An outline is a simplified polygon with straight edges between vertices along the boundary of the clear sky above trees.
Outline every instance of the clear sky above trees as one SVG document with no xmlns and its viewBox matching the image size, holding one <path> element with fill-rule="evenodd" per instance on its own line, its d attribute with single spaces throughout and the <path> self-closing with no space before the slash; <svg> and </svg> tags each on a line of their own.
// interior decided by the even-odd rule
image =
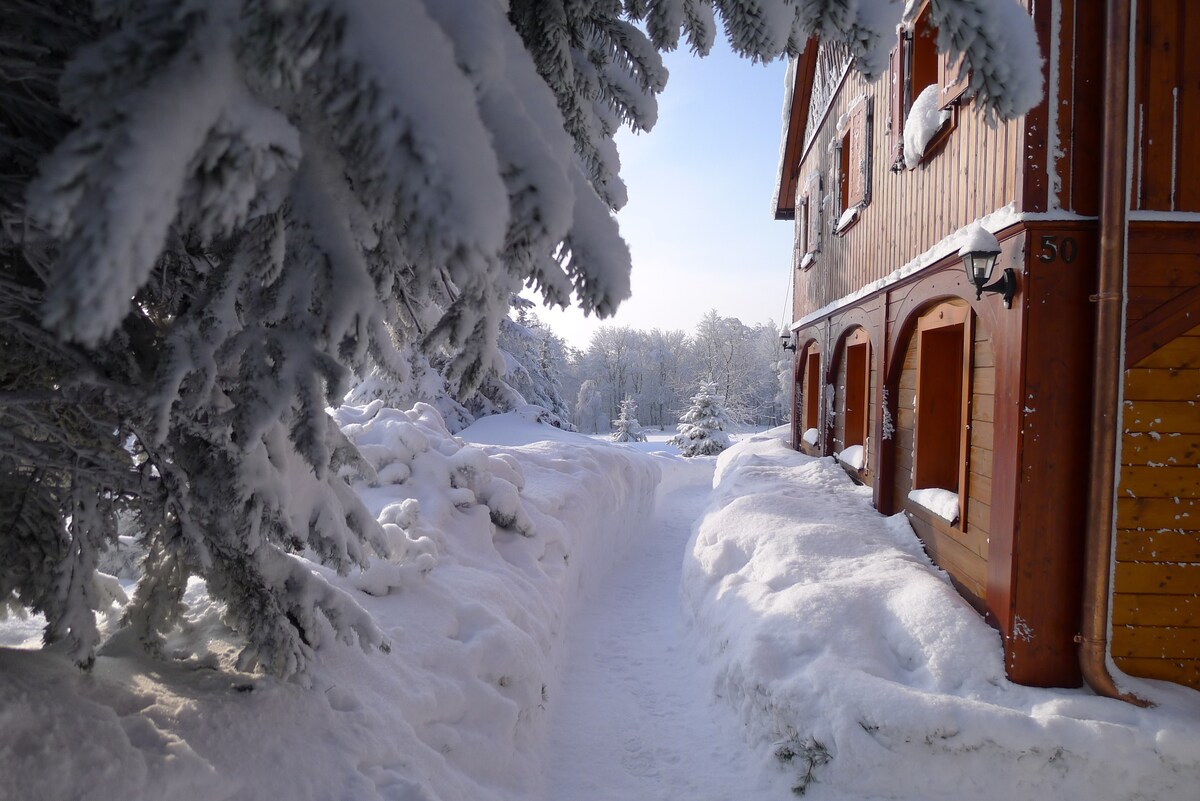
<svg viewBox="0 0 1200 801">
<path fill-rule="evenodd" d="M 609 322 L 636 328 L 692 329 L 710 308 L 750 324 L 780 320 L 791 258 L 791 226 L 774 220 L 768 209 L 777 165 L 786 61 L 758 65 L 734 55 L 720 36 L 709 56 L 698 59 L 684 48 L 663 56 L 670 73 L 667 89 L 659 98 L 659 121 L 650 135 L 636 135 L 623 130 L 617 137 L 630 202 L 617 216 L 633 255 L 632 295 Z M 538 317 L 575 347 L 585 347 L 600 321 L 573 308 L 565 311 L 537 308 Z"/>
</svg>

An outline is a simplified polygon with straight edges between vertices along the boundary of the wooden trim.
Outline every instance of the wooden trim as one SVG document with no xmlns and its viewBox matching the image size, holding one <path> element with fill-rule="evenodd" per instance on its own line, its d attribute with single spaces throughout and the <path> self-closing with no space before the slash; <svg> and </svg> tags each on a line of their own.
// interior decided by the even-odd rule
<svg viewBox="0 0 1200 801">
<path fill-rule="evenodd" d="M 967 531 L 969 506 L 972 436 L 974 422 L 972 418 L 972 396 L 974 385 L 973 359 L 975 334 L 975 315 L 971 314 L 969 307 L 965 307 L 967 312 L 964 322 L 962 398 L 961 405 L 959 472 L 959 525 L 962 530 Z"/>
<path fill-rule="evenodd" d="M 939 53 L 939 82 L 940 86 L 939 101 L 939 106 L 944 109 L 959 102 L 969 85 L 969 72 L 960 64 L 959 72 L 956 78 L 951 75 L 955 65 L 950 63 L 950 53 Z"/>
<path fill-rule="evenodd" d="M 799 56 L 794 81 L 789 118 L 780 165 L 780 191 L 775 212 L 775 220 L 795 219 L 795 198 L 798 182 L 800 164 L 803 160 L 801 149 L 804 145 L 803 139 L 806 126 L 819 44 L 817 38 L 810 38 L 805 46 L 804 52 Z"/>
<path fill-rule="evenodd" d="M 1128 329 L 1126 336 L 1126 365 L 1135 365 L 1159 348 L 1195 327 L 1200 321 L 1200 284 L 1183 291 L 1172 300 L 1156 309 L 1154 313 L 1140 320 Z"/>
</svg>

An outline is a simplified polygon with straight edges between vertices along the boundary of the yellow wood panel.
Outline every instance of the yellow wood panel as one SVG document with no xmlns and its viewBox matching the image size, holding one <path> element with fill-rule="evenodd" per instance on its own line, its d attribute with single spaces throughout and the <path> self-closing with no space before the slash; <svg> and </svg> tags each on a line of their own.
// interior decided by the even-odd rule
<svg viewBox="0 0 1200 801">
<path fill-rule="evenodd" d="M 1112 622 L 1114 626 L 1143 625 L 1200 627 L 1200 597 L 1192 596 L 1117 593 L 1113 595 Z"/>
<path fill-rule="evenodd" d="M 1200 660 L 1192 659 L 1171 659 L 1135 658 L 1115 657 L 1114 660 L 1120 669 L 1128 675 L 1174 682 L 1200 689 Z"/>
<path fill-rule="evenodd" d="M 1122 529 L 1135 529 L 1140 528 L 1155 530 L 1163 528 L 1172 529 L 1184 527 L 1194 527 L 1200 519 L 1200 499 L 1181 499 L 1177 505 L 1173 499 L 1144 498 L 1132 499 L 1121 495 L 1117 502 L 1117 526 Z"/>
<path fill-rule="evenodd" d="M 1185 595 L 1200 595 L 1200 563 L 1143 563 L 1117 562 L 1115 570 L 1114 592 Z"/>
<path fill-rule="evenodd" d="M 1200 628 L 1179 627 L 1131 626 L 1114 627 L 1111 648 L 1113 656 L 1194 659 L 1200 658 Z"/>
<path fill-rule="evenodd" d="M 1200 434 L 1159 433 L 1141 432 L 1127 432 L 1122 436 L 1121 464 L 1137 464 L 1148 465 L 1152 463 L 1176 466 L 1190 466 L 1200 464 Z"/>
<path fill-rule="evenodd" d="M 1175 401 L 1200 400 L 1200 368 L 1184 369 L 1156 369 L 1134 368 L 1126 372 L 1124 382 L 1125 387 L 1124 396 L 1127 400 L 1171 400 Z"/>
<path fill-rule="evenodd" d="M 1194 466 L 1186 467 L 1176 467 L 1170 466 L 1152 467 L 1134 465 L 1121 467 L 1118 492 L 1121 497 L 1146 498 L 1200 498 L 1200 468 Z"/>
<path fill-rule="evenodd" d="M 1200 401 L 1146 401 L 1126 400 L 1124 405 L 1122 424 L 1125 431 L 1131 431 L 1167 433 L 1200 433 Z"/>
<path fill-rule="evenodd" d="M 1200 523 L 1200 519 L 1194 518 L 1190 521 L 1192 528 L 1182 530 L 1158 530 L 1154 531 L 1136 530 L 1117 530 L 1117 540 L 1116 557 L 1119 561 L 1136 562 L 1200 562 L 1200 531 L 1195 530 Z"/>
</svg>

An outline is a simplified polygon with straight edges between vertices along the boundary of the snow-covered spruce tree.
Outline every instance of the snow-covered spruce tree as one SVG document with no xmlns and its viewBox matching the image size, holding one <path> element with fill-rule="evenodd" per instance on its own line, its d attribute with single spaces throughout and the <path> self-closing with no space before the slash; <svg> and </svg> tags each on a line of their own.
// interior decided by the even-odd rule
<svg viewBox="0 0 1200 801">
<path fill-rule="evenodd" d="M 620 412 L 618 418 L 612 421 L 613 431 L 611 437 L 612 441 L 621 443 L 628 442 L 646 442 L 646 435 L 641 431 L 641 427 L 637 419 L 637 405 L 634 399 L 627 395 L 621 402 Z"/>
<path fill-rule="evenodd" d="M 721 396 L 715 394 L 715 384 L 711 382 L 702 382 L 692 399 L 690 408 L 681 416 L 677 434 L 669 441 L 680 449 L 682 455 L 686 457 L 715 455 L 720 453 L 732 444 L 725 430 L 730 421 L 724 408 Z"/>
<path fill-rule="evenodd" d="M 373 370 L 401 388 L 436 374 L 452 395 L 463 399 L 501 366 L 495 343 L 512 291 L 528 282 L 548 301 L 607 315 L 628 292 L 629 257 L 610 212 L 625 201 L 612 136 L 619 125 L 649 129 L 666 76 L 656 50 L 676 46 L 681 32 L 702 53 L 715 36 L 714 8 L 738 51 L 759 60 L 794 51 L 814 33 L 851 42 L 865 70 L 878 73 L 900 3 L 689 0 L 478 3 L 465 0 L 282 0 L 222 0 L 182 5 L 171 0 L 5 0 L 0 9 L 0 335 L 0 602 L 46 613 L 48 640 L 67 639 L 79 664 L 91 662 L 98 637 L 90 608 L 101 603 L 94 578 L 97 553 L 115 538 L 117 511 L 134 511 L 148 555 L 129 621 L 151 649 L 179 617 L 187 577 L 201 574 L 247 638 L 241 665 L 302 677 L 315 649 L 330 635 L 370 647 L 386 641 L 353 599 L 328 585 L 291 554 L 304 552 L 346 571 L 387 548 L 379 527 L 345 483 L 346 473 L 371 471 L 325 412 L 345 395 L 350 374 Z M 962 45 L 973 76 L 981 97 L 1005 115 L 1021 113 L 1012 76 L 982 71 L 997 32 L 970 39 L 971 15 L 945 15 L 946 42 Z M 960 2 L 986 19 L 991 1 Z"/>
</svg>

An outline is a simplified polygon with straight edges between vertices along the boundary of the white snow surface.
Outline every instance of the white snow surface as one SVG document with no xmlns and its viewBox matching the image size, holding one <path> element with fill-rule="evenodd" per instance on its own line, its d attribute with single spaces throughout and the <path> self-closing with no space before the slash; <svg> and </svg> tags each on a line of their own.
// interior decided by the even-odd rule
<svg viewBox="0 0 1200 801">
<path fill-rule="evenodd" d="M 170 638 L 164 659 L 151 659 L 119 632 L 103 648 L 92 674 L 81 674 L 60 649 L 32 650 L 28 622 L 0 621 L 0 653 L 0 799 L 398 801 L 776 801 L 805 783 L 807 757 L 815 757 L 806 798 L 839 800 L 1064 798 L 1193 800 L 1200 777 L 1200 693 L 1166 684 L 1128 680 L 1160 706 L 1146 710 L 1078 691 L 1015 687 L 1004 676 L 999 639 L 929 562 L 903 516 L 881 517 L 870 506 L 870 488 L 855 487 L 834 460 L 803 457 L 784 445 L 788 427 L 743 439 L 720 457 L 681 458 L 660 432 L 645 443 L 619 445 L 538 424 L 532 410 L 484 418 L 453 438 L 430 406 L 401 412 L 376 403 L 339 410 L 338 420 L 378 473 L 379 481 L 354 487 L 384 523 L 396 557 L 346 578 L 303 560 L 360 603 L 391 641 L 390 654 L 332 645 L 319 648 L 310 688 L 232 669 L 239 642 L 198 579 L 189 584 L 186 623 Z"/>
<path fill-rule="evenodd" d="M 904 158 L 906 167 L 911 170 L 917 167 L 923 157 L 928 144 L 950 117 L 950 112 L 939 107 L 939 85 L 935 83 L 925 87 L 913 102 L 904 124 L 903 136 L 904 144 Z"/>
<path fill-rule="evenodd" d="M 865 464 L 866 454 L 864 447 L 861 445 L 854 445 L 846 448 L 838 454 L 838 459 L 844 464 L 855 470 L 862 470 Z"/>
<path fill-rule="evenodd" d="M 1200 776 L 1200 694 L 1168 684 L 1130 680 L 1160 706 L 1147 710 L 1078 690 L 1026 688 L 1005 678 L 999 637 L 955 591 L 945 575 L 931 564 L 903 516 L 882 517 L 870 506 L 871 488 L 855 486 L 834 462 L 797 454 L 780 441 L 761 436 L 742 442 L 719 456 L 714 493 L 688 548 L 683 580 L 684 605 L 706 647 L 706 662 L 718 672 L 717 693 L 736 707 L 746 735 L 759 753 L 819 743 L 830 761 L 814 768 L 806 799 L 991 800 L 1070 798 L 1109 799 L 1193 799 Z M 807 761 L 801 756 L 790 760 L 793 786 L 802 785 Z"/>
<path fill-rule="evenodd" d="M 924 488 L 910 491 L 907 498 L 942 518 L 948 522 L 953 523 L 957 521 L 959 514 L 959 495 L 953 491 L 937 488 Z"/>
<path fill-rule="evenodd" d="M 999 242 L 993 233 L 989 231 L 982 225 L 977 223 L 968 228 L 958 252 L 959 257 L 964 257 L 973 252 L 1000 252 Z"/>
</svg>

